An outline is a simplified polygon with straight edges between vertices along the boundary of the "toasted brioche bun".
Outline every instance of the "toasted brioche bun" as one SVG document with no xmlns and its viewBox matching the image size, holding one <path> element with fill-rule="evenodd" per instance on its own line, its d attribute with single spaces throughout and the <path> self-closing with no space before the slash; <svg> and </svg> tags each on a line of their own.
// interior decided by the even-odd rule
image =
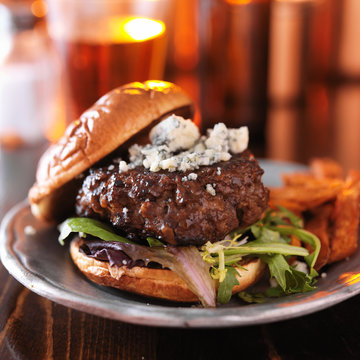
<svg viewBox="0 0 360 360">
<path fill-rule="evenodd" d="M 152 269 L 144 267 L 134 267 L 130 269 L 125 266 L 119 267 L 115 265 L 110 266 L 109 262 L 97 260 L 87 256 L 79 251 L 80 242 L 84 241 L 79 238 L 75 238 L 71 243 L 70 248 L 70 253 L 73 261 L 83 274 L 90 280 L 100 285 L 105 286 L 112 287 L 129 292 L 135 293 L 150 297 L 182 302 L 199 302 L 198 298 L 194 293 L 190 291 L 185 282 L 173 271 L 164 269 Z M 264 272 L 265 266 L 259 259 L 255 258 L 249 262 L 242 264 L 242 268 L 237 268 L 239 285 L 234 286 L 232 292 L 236 293 L 245 289 L 257 282 Z"/>
<path fill-rule="evenodd" d="M 29 192 L 29 199 L 33 214 L 38 218 L 44 220 L 58 220 L 70 211 L 75 194 L 71 181 L 95 163 L 106 156 L 147 127 L 154 125 L 164 117 L 173 113 L 191 117 L 193 113 L 193 102 L 178 86 L 168 82 L 158 81 L 147 81 L 143 83 L 136 82 L 117 88 L 102 97 L 90 108 L 68 126 L 64 135 L 58 142 L 51 145 L 40 159 L 36 176 L 36 182 Z M 67 200 L 68 204 L 63 201 Z"/>
</svg>

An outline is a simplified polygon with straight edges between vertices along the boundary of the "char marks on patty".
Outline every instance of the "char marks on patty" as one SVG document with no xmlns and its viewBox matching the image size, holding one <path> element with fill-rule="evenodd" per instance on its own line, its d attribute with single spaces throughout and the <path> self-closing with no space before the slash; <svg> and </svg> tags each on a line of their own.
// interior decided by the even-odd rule
<svg viewBox="0 0 360 360">
<path fill-rule="evenodd" d="M 263 185 L 261 179 L 263 172 L 250 152 L 247 150 L 240 154 L 234 156 L 228 161 L 215 164 L 211 166 L 203 166 L 196 170 L 185 172 L 171 172 L 165 171 L 151 172 L 143 167 L 139 167 L 120 173 L 118 165 L 95 168 L 91 168 L 77 196 L 76 205 L 77 215 L 109 221 L 129 238 L 145 239 L 149 236 L 157 238 L 166 243 L 177 245 L 201 245 L 208 241 L 214 242 L 223 239 L 226 234 L 239 227 L 243 227 L 256 222 L 267 207 L 268 197 L 268 191 Z"/>
</svg>

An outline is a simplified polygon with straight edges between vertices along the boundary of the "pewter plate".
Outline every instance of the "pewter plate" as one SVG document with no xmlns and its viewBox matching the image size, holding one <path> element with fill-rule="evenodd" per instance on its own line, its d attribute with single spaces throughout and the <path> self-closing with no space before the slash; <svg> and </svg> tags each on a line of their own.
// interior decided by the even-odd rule
<svg viewBox="0 0 360 360">
<path fill-rule="evenodd" d="M 9 212 L 4 219 L 1 227 L 0 250 L 2 262 L 9 272 L 26 287 L 38 294 L 66 306 L 92 314 L 129 323 L 156 326 L 206 328 L 241 326 L 268 323 L 292 318 L 311 313 L 331 306 L 357 294 L 360 292 L 360 250 L 347 260 L 330 266 L 326 271 L 327 276 L 319 279 L 318 286 L 315 291 L 272 300 L 266 303 L 246 305 L 238 299 L 233 299 L 229 304 L 212 309 L 207 309 L 181 304 L 177 304 L 145 298 L 113 289 L 101 287 L 89 282 L 74 266 L 66 248 L 61 247 L 57 241 L 57 229 L 37 220 L 31 215 L 29 205 L 25 202 L 18 205 Z M 262 161 L 261 166 L 265 169 L 264 182 L 270 186 L 280 185 L 280 173 L 304 169 L 299 165 L 269 161 Z M 28 231 L 35 229 L 35 233 Z"/>
</svg>

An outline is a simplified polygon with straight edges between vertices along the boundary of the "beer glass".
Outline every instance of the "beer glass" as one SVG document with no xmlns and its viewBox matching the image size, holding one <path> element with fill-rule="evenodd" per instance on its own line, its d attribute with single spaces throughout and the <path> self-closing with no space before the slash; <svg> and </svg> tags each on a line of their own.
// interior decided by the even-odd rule
<svg viewBox="0 0 360 360">
<path fill-rule="evenodd" d="M 162 78 L 166 52 L 167 24 L 167 17 L 171 8 L 172 0 L 48 0 L 48 21 L 49 33 L 60 56 L 63 65 L 65 84 L 65 102 L 68 122 L 76 118 L 99 98 L 110 90 L 128 82 Z"/>
<path fill-rule="evenodd" d="M 201 2 L 200 16 L 203 20 L 201 24 L 200 41 L 201 93 L 202 127 L 204 129 L 211 127 L 221 119 L 230 127 L 248 126 L 252 137 L 252 150 L 258 155 L 263 155 L 265 138 L 264 132 L 266 117 L 267 92 L 268 42 L 270 5 L 271 0 L 210 0 Z"/>
</svg>

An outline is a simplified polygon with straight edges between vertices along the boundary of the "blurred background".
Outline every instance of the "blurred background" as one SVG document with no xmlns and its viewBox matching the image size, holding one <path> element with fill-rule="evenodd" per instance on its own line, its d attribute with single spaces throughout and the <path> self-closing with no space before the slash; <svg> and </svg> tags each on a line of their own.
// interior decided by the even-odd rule
<svg viewBox="0 0 360 360">
<path fill-rule="evenodd" d="M 29 184 L 22 185 L 26 189 L 32 184 L 35 167 L 34 158 L 42 151 L 42 144 L 56 140 L 63 132 L 67 123 L 78 116 L 99 97 L 115 87 L 134 80 L 161 79 L 172 81 L 183 87 L 195 100 L 198 110 L 195 120 L 203 130 L 221 121 L 232 127 L 247 125 L 250 129 L 250 147 L 257 156 L 278 160 L 306 163 L 313 157 L 331 157 L 338 161 L 347 169 L 360 169 L 360 0 L 87 0 L 1 0 L 0 5 L 0 187 L 18 177 L 20 170 L 29 174 Z M 12 174 L 8 164 L 14 162 L 14 155 L 19 165 Z M 14 190 L 5 190 L 7 197 Z"/>
</svg>

